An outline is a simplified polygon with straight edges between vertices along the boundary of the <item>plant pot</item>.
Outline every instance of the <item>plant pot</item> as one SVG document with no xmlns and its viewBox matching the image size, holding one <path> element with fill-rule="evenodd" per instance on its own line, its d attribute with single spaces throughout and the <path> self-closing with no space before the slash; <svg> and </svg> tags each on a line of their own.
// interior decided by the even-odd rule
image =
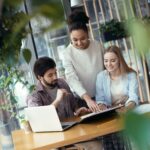
<svg viewBox="0 0 150 150">
<path fill-rule="evenodd" d="M 102 34 L 102 41 L 105 42 L 111 41 L 119 39 L 126 37 L 122 35 L 114 35 L 114 33 L 112 32 L 105 32 L 103 33 Z"/>
<path fill-rule="evenodd" d="M 28 134 L 32 132 L 31 126 L 30 125 L 28 121 L 26 120 L 21 120 L 21 124 L 20 122 L 21 126 L 21 128 L 24 130 L 25 134 Z"/>
<path fill-rule="evenodd" d="M 13 150 L 14 149 L 13 142 L 11 134 L 11 121 L 10 121 L 7 123 L 0 122 L 0 149 L 5 150 Z"/>
</svg>

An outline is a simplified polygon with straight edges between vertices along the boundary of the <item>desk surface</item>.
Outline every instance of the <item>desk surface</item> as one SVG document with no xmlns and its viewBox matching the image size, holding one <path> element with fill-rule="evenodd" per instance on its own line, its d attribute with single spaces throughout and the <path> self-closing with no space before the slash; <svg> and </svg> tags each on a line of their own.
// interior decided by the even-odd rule
<svg viewBox="0 0 150 150">
<path fill-rule="evenodd" d="M 15 150 L 23 150 L 21 149 L 29 150 L 34 149 L 38 150 L 39 149 L 46 150 L 49 148 L 55 148 L 60 147 L 87 140 L 100 136 L 101 136 L 118 131 L 119 131 L 123 128 L 122 125 L 121 120 L 115 117 L 111 117 L 113 118 L 107 118 L 107 119 L 91 123 L 85 124 L 79 124 L 63 132 L 57 132 L 37 133 L 33 133 L 25 134 L 23 130 L 17 130 L 12 133 Z"/>
</svg>

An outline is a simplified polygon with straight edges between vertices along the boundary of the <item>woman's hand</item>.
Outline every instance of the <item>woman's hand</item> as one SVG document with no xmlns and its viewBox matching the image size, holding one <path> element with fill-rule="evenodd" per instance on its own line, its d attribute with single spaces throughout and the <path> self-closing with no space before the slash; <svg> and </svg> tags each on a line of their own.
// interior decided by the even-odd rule
<svg viewBox="0 0 150 150">
<path fill-rule="evenodd" d="M 136 103 L 132 101 L 131 101 L 129 102 L 128 102 L 126 106 L 127 110 L 129 110 L 133 109 L 136 105 Z"/>
<path fill-rule="evenodd" d="M 73 114 L 76 116 L 80 116 L 91 112 L 91 110 L 85 107 L 80 107 L 82 108 L 77 109 L 75 113 Z"/>
<path fill-rule="evenodd" d="M 92 112 L 95 112 L 100 111 L 99 108 L 98 104 L 93 100 L 91 99 L 87 99 L 89 100 L 86 100 L 87 105 Z"/>
<path fill-rule="evenodd" d="M 120 104 L 123 104 L 123 106 L 129 97 L 126 95 L 125 95 L 123 96 L 122 97 L 118 99 L 114 102 L 113 103 L 113 104 L 111 105 L 116 106 Z"/>
<path fill-rule="evenodd" d="M 129 101 L 125 107 L 122 107 L 116 110 L 117 112 L 121 113 L 125 113 L 130 110 L 134 108 L 136 106 L 135 102 L 131 101 L 130 102 Z"/>
<path fill-rule="evenodd" d="M 117 113 L 122 114 L 126 113 L 127 112 L 127 108 L 126 107 L 122 107 L 118 109 L 116 109 L 116 111 Z"/>
<path fill-rule="evenodd" d="M 108 107 L 104 104 L 100 103 L 101 104 L 98 104 L 100 112 L 101 111 L 106 110 Z"/>
<path fill-rule="evenodd" d="M 92 112 L 95 112 L 100 111 L 99 108 L 98 104 L 92 99 L 91 98 L 88 94 L 85 94 L 81 97 L 86 101 L 87 105 Z"/>
</svg>

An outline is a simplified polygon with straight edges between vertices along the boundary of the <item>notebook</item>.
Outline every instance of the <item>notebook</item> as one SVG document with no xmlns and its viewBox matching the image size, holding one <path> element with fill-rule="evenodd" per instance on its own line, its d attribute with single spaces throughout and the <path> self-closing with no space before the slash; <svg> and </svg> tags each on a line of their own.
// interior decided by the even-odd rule
<svg viewBox="0 0 150 150">
<path fill-rule="evenodd" d="M 54 105 L 47 105 L 49 106 L 45 106 L 31 107 L 25 108 L 25 114 L 29 122 L 33 132 L 41 132 L 58 131 L 63 131 L 68 129 L 72 127 L 79 122 L 65 122 L 61 123 L 58 116 L 56 109 Z"/>
<path fill-rule="evenodd" d="M 88 122 L 86 123 L 95 121 L 105 118 L 109 118 L 107 117 L 113 116 L 118 114 L 116 111 L 116 109 L 118 109 L 124 106 L 125 105 L 120 104 L 120 105 L 109 108 L 103 111 L 90 113 L 82 116 L 80 117 L 81 119 L 79 123 L 84 123 Z"/>
</svg>

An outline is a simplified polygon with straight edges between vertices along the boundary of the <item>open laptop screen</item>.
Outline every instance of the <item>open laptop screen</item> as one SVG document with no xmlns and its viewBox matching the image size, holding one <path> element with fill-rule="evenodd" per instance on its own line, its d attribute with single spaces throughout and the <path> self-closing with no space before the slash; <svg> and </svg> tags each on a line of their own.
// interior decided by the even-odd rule
<svg viewBox="0 0 150 150">
<path fill-rule="evenodd" d="M 65 124 L 65 127 L 62 127 L 62 125 L 59 119 L 56 109 L 54 105 L 47 105 L 49 106 L 45 106 L 31 107 L 25 108 L 25 113 L 28 119 L 33 132 L 39 132 L 56 131 L 62 131 L 69 128 L 74 125 L 76 124 L 76 122 L 72 123 L 74 122 L 70 123 L 68 121 L 68 126 L 66 122 Z"/>
</svg>

